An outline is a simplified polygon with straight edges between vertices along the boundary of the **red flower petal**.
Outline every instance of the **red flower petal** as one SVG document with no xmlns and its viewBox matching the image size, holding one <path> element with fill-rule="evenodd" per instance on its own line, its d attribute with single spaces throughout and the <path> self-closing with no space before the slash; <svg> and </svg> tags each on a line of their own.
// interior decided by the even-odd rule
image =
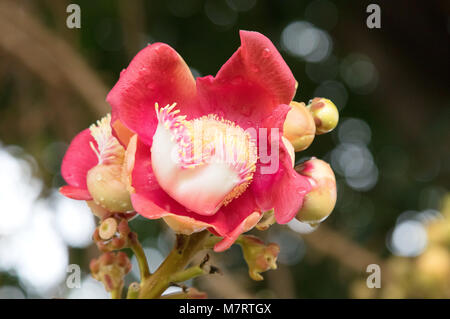
<svg viewBox="0 0 450 319">
<path fill-rule="evenodd" d="M 84 188 L 78 188 L 73 186 L 67 185 L 65 185 L 59 189 L 59 192 L 63 195 L 69 198 L 71 198 L 77 200 L 84 200 L 88 201 L 93 200 L 93 199 L 88 190 Z"/>
<path fill-rule="evenodd" d="M 201 110 L 204 114 L 214 113 L 227 119 L 236 122 L 245 129 L 250 126 L 257 127 L 281 104 L 289 104 L 294 96 L 296 82 L 289 68 L 271 41 L 261 34 L 256 32 L 240 31 L 241 46 L 223 66 L 215 78 L 211 76 L 197 79 L 197 84 Z"/>
<path fill-rule="evenodd" d="M 273 208 L 277 223 L 284 224 L 292 220 L 300 209 L 301 209 L 305 195 L 311 190 L 311 186 L 307 178 L 297 173 L 292 166 L 292 162 L 287 150 L 282 141 L 280 135 L 279 146 L 280 144 L 279 163 L 279 170 L 274 174 L 263 174 L 259 173 L 255 174 L 253 182 L 250 186 L 249 191 L 253 194 L 258 205 L 262 211 L 267 211 Z"/>
<path fill-rule="evenodd" d="M 253 194 L 259 209 L 263 212 L 274 209 L 275 216 L 278 223 L 283 224 L 289 222 L 296 214 L 302 206 L 304 197 L 312 188 L 307 178 L 297 173 L 293 168 L 293 164 L 288 152 L 282 140 L 283 130 L 283 124 L 287 113 L 291 108 L 287 105 L 283 105 L 278 106 L 272 114 L 263 121 L 262 127 L 268 128 L 266 140 L 262 139 L 258 136 L 258 145 L 260 153 L 260 157 L 256 165 L 257 167 L 252 183 L 247 191 Z M 272 165 L 270 162 L 266 164 L 260 162 L 263 160 L 261 150 L 264 144 L 268 143 L 267 148 L 268 154 L 272 160 L 275 159 L 270 152 L 273 145 L 278 145 L 278 169 L 272 173 L 262 172 L 263 167 Z M 272 137 L 271 129 L 278 129 L 278 133 Z"/>
<path fill-rule="evenodd" d="M 130 129 L 138 134 L 146 144 L 151 145 L 157 122 L 155 110 L 156 101 L 161 107 L 176 102 L 183 114 L 189 114 L 185 110 L 196 95 L 195 81 L 187 65 L 176 51 L 166 44 L 156 43 L 146 47 L 138 53 L 127 68 L 121 72 L 120 78 L 108 95 L 107 100 L 112 107 L 112 116 L 114 120 L 118 119 Z"/>
<path fill-rule="evenodd" d="M 220 236 L 224 237 L 224 242 L 216 248 L 223 250 L 229 247 L 242 232 L 249 230 L 248 227 L 253 227 L 257 218 L 251 214 L 255 212 L 256 204 L 252 194 L 245 192 L 235 201 L 232 201 L 229 205 L 222 207 L 214 216 L 203 216 L 186 210 L 186 208 L 171 198 L 159 185 L 152 171 L 150 147 L 138 140 L 136 147 L 134 166 L 132 174 L 132 186 L 135 192 L 131 197 L 133 206 L 138 213 L 147 218 L 154 219 L 173 214 L 190 217 L 194 219 L 208 224 Z M 258 217 L 261 214 L 257 212 Z M 246 220 L 251 215 L 250 219 Z"/>
<path fill-rule="evenodd" d="M 87 190 L 86 180 L 87 172 L 98 163 L 98 157 L 92 149 L 90 143 L 92 142 L 96 148 L 97 144 L 95 140 L 92 136 L 89 129 L 85 129 L 76 136 L 72 141 L 63 159 L 62 163 L 61 172 L 64 179 L 70 186 L 81 189 Z"/>
</svg>

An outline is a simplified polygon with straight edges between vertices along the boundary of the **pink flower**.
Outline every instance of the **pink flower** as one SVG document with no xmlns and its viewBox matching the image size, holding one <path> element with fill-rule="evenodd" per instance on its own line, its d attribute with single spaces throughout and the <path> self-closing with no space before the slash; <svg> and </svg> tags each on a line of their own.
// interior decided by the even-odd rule
<svg viewBox="0 0 450 319">
<path fill-rule="evenodd" d="M 68 184 L 60 188 L 60 192 L 69 198 L 87 201 L 92 210 L 97 216 L 102 217 L 112 212 L 125 212 L 133 210 L 127 185 L 126 174 L 124 174 L 125 147 L 122 145 L 127 145 L 130 137 L 130 132 L 117 120 L 111 126 L 111 118 L 109 114 L 95 124 L 79 133 L 72 141 L 63 159 L 61 171 L 63 177 Z"/>
<path fill-rule="evenodd" d="M 294 170 L 290 153 L 294 148 L 282 138 L 284 121 L 296 89 L 296 82 L 290 70 L 272 43 L 264 36 L 256 32 L 240 31 L 241 46 L 222 67 L 215 77 L 210 76 L 194 79 L 188 67 L 179 54 L 166 44 L 158 43 L 148 46 L 137 54 L 108 95 L 107 100 L 112 107 L 112 116 L 136 134 L 130 141 L 127 151 L 127 168 L 130 175 L 131 198 L 134 209 L 143 216 L 151 219 L 164 218 L 169 225 L 178 232 L 187 233 L 208 229 L 224 239 L 215 246 L 216 252 L 229 248 L 240 234 L 249 230 L 257 224 L 264 212 L 274 209 L 276 221 L 283 224 L 294 218 L 302 205 L 304 197 L 312 188 L 308 179 Z M 268 143 L 267 149 L 279 152 L 274 172 L 265 173 L 263 168 L 269 165 L 261 160 L 260 153 L 263 143 Z M 84 184 L 77 180 L 73 185 L 83 189 Z M 249 134 L 252 128 L 257 134 Z"/>
</svg>

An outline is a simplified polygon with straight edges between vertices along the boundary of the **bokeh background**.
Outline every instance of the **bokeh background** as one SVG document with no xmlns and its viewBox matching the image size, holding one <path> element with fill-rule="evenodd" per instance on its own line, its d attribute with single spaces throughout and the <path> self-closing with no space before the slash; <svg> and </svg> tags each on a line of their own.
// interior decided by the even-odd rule
<svg viewBox="0 0 450 319">
<path fill-rule="evenodd" d="M 89 277 L 89 260 L 99 254 L 91 239 L 96 222 L 84 203 L 63 198 L 56 190 L 64 183 L 60 174 L 61 161 L 70 140 L 80 131 L 108 112 L 105 96 L 134 55 L 147 44 L 158 41 L 170 44 L 182 55 L 196 76 L 214 74 L 239 46 L 238 29 L 259 31 L 269 37 L 279 49 L 299 83 L 296 100 L 305 102 L 316 96 L 331 98 L 340 110 L 341 122 L 335 132 L 317 137 L 309 149 L 296 155 L 298 162 L 313 155 L 329 161 L 336 173 L 339 195 L 336 209 L 326 222 L 313 232 L 294 222 L 286 226 L 275 226 L 260 235 L 281 246 L 278 270 L 265 273 L 265 282 L 253 282 L 249 277 L 238 246 L 214 257 L 214 262 L 225 273 L 190 282 L 213 297 L 276 298 L 407 298 L 413 297 L 450 298 L 450 126 L 449 61 L 450 3 L 446 1 L 377 1 L 285 0 L 279 1 L 247 0 L 73 1 L 81 6 L 81 29 L 66 28 L 66 8 L 72 1 L 0 0 L 0 298 L 108 298 L 100 283 Z M 143 241 L 152 269 L 156 268 L 171 248 L 174 236 L 163 223 L 138 218 L 130 223 Z M 81 288 L 68 289 L 65 283 L 68 264 L 79 264 L 83 272 Z M 368 29 L 366 7 L 371 1 L 381 6 L 381 29 Z M 381 267 L 382 285 L 380 289 L 368 289 L 366 266 L 377 263 Z M 133 269 L 126 282 L 137 280 L 138 273 Z"/>
</svg>

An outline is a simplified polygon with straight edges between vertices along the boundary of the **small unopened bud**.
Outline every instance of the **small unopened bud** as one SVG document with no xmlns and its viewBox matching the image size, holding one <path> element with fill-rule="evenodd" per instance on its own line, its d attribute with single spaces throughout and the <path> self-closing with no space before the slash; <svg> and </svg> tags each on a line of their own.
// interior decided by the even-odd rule
<svg viewBox="0 0 450 319">
<path fill-rule="evenodd" d="M 111 247 L 116 250 L 118 250 L 124 248 L 126 245 L 126 240 L 124 238 L 120 237 L 113 237 L 111 241 Z"/>
<path fill-rule="evenodd" d="M 277 244 L 273 243 L 266 245 L 258 238 L 254 236 L 248 235 L 243 235 L 238 242 L 241 246 L 243 251 L 244 258 L 249 268 L 249 275 L 253 280 L 258 281 L 264 280 L 260 273 L 268 270 L 277 268 L 276 262 L 278 254 L 280 250 L 279 246 Z"/>
<path fill-rule="evenodd" d="M 124 237 L 127 237 L 130 232 L 130 228 L 126 219 L 122 219 L 119 224 L 118 226 L 118 230 L 120 234 Z"/>
<path fill-rule="evenodd" d="M 310 146 L 314 139 L 316 131 L 316 126 L 312 115 L 303 102 L 299 103 L 294 101 L 290 103 L 291 109 L 288 113 L 285 120 L 283 128 L 283 133 L 284 137 L 288 139 L 294 148 L 295 152 L 304 150 Z"/>
<path fill-rule="evenodd" d="M 305 196 L 302 208 L 297 214 L 296 217 L 299 221 L 311 224 L 315 224 L 319 223 L 328 217 L 334 208 L 337 196 L 335 176 L 329 164 L 316 158 L 307 161 L 296 167 L 297 172 L 307 177 L 312 187 L 311 191 Z"/>
<path fill-rule="evenodd" d="M 96 260 L 95 259 L 91 261 L 90 266 L 91 271 L 94 278 L 100 281 L 104 284 L 106 290 L 111 291 L 115 289 L 123 286 L 124 281 L 124 277 L 131 269 L 131 263 L 129 259 L 125 253 L 121 252 L 116 253 L 110 252 L 105 253 Z"/>
<path fill-rule="evenodd" d="M 87 173 L 87 183 L 88 189 L 93 198 L 95 203 L 100 206 L 111 212 L 125 212 L 133 210 L 129 193 L 125 184 L 122 180 L 122 165 L 112 164 L 108 165 L 102 164 L 94 167 Z"/>
<path fill-rule="evenodd" d="M 337 126 L 339 119 L 339 113 L 337 108 L 333 102 L 328 99 L 315 97 L 310 103 L 307 107 L 311 113 L 314 119 L 316 130 L 315 134 L 318 135 L 326 133 L 331 131 Z"/>
<path fill-rule="evenodd" d="M 106 219 L 101 223 L 101 224 L 99 228 L 99 235 L 103 240 L 107 240 L 112 238 L 116 232 L 118 227 L 116 219 L 115 219 L 111 217 Z"/>
<path fill-rule="evenodd" d="M 108 253 L 104 253 L 99 259 L 99 260 L 102 265 L 109 265 L 113 263 L 115 259 L 115 254 L 112 252 L 106 252 Z"/>
<path fill-rule="evenodd" d="M 91 271 L 93 274 L 98 272 L 100 268 L 100 264 L 97 259 L 92 259 L 90 262 L 89 267 Z"/>
</svg>

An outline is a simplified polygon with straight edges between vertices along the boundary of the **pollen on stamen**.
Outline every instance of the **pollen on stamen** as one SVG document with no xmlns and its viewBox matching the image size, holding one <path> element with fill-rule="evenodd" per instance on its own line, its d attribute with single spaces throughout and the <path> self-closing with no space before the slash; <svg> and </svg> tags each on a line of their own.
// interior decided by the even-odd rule
<svg viewBox="0 0 450 319">
<path fill-rule="evenodd" d="M 223 200 L 222 204 L 226 205 L 234 199 L 242 194 L 251 182 L 256 169 L 257 153 L 256 143 L 250 134 L 234 123 L 230 121 L 211 114 L 188 121 L 185 116 L 177 115 L 180 110 L 174 110 L 176 103 L 160 108 L 157 103 L 155 106 L 159 123 L 172 132 L 172 140 L 176 142 L 178 146 L 178 160 L 181 167 L 185 169 L 190 169 L 213 162 L 225 163 L 231 169 L 236 173 L 238 180 L 235 187 Z"/>
<path fill-rule="evenodd" d="M 122 163 L 124 158 L 125 151 L 122 145 L 118 141 L 112 134 L 111 121 L 111 116 L 112 115 L 108 114 L 100 120 L 93 124 L 89 127 L 92 136 L 95 140 L 97 144 L 97 149 L 91 141 L 90 144 L 91 147 L 96 154 L 99 160 L 99 164 L 107 164 Z"/>
</svg>

